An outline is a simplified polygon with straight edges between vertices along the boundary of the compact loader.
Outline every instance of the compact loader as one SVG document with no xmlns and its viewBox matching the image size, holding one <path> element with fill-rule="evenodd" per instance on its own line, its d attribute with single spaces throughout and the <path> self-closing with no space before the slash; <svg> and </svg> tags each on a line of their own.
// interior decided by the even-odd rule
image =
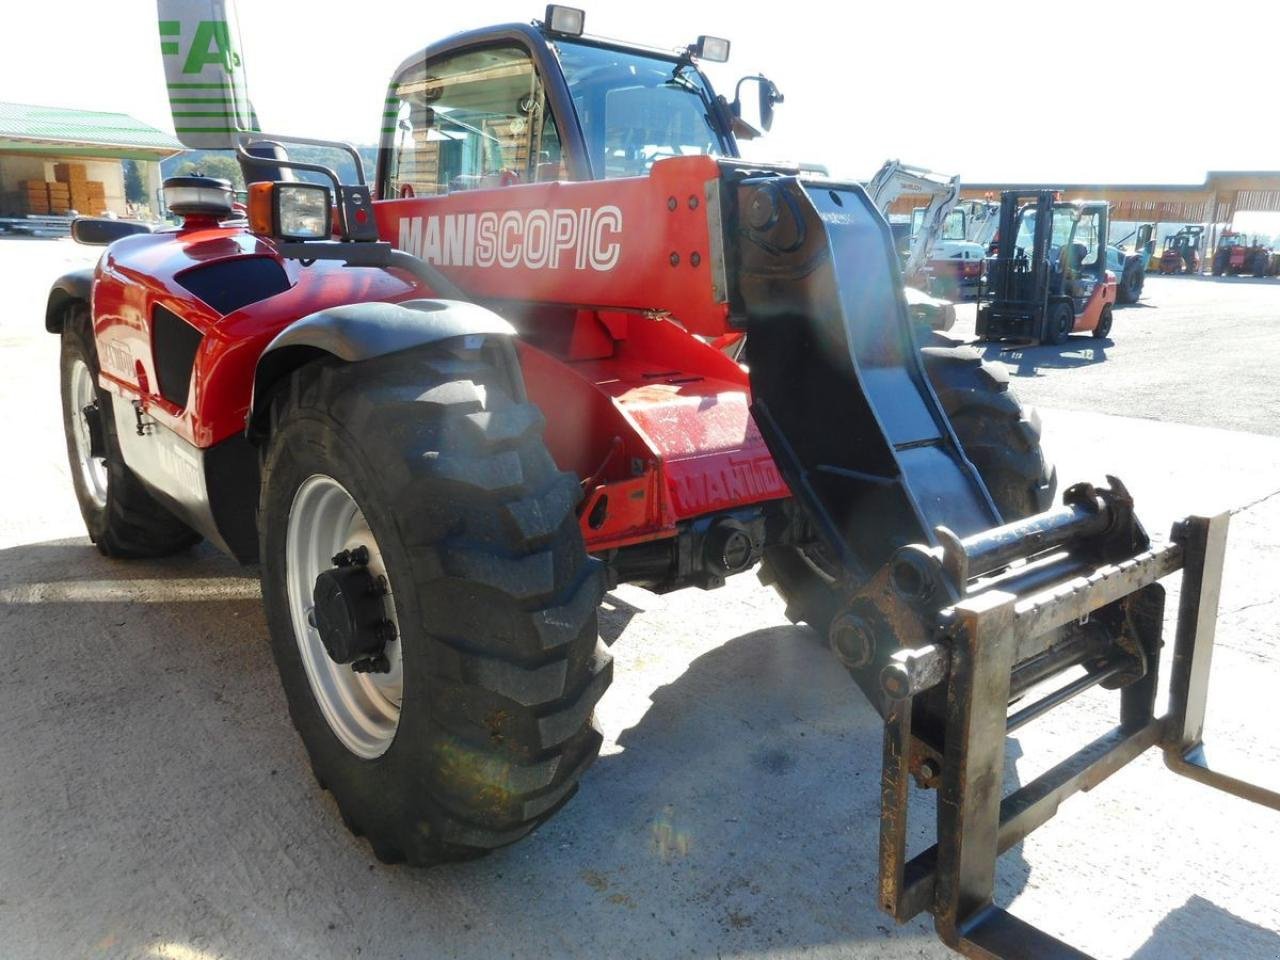
<svg viewBox="0 0 1280 960">
<path fill-rule="evenodd" d="M 123 558 L 172 554 L 202 537 L 259 570 L 271 642 L 292 716 L 319 782 L 379 859 L 424 865 L 473 857 L 522 838 L 566 804 L 601 746 L 592 711 L 611 679 L 610 656 L 597 640 L 597 606 L 609 584 L 712 588 L 754 566 L 829 646 L 884 718 L 879 903 L 898 922 L 929 911 L 945 943 L 971 957 L 1078 957 L 1082 954 L 992 903 L 996 858 L 1054 815 L 1063 799 L 1097 784 L 1148 748 L 1161 748 L 1173 770 L 1280 809 L 1280 797 L 1208 768 L 1200 745 L 1227 517 L 1189 517 L 1153 547 L 1120 480 L 1072 485 L 1056 500 L 1037 425 L 975 353 L 939 339 L 916 340 L 887 224 L 860 186 L 739 158 L 736 139 L 767 131 L 779 91 L 766 77 L 745 78 L 732 102 L 714 93 L 698 62 L 727 59 L 729 43 L 710 36 L 672 52 L 585 37 L 581 10 L 549 6 L 544 20 L 454 35 L 406 59 L 387 90 L 376 181 L 366 182 L 355 149 L 261 131 L 246 97 L 235 28 L 222 1 L 160 0 L 160 30 L 177 132 L 190 147 L 233 149 L 249 187 L 242 207 L 226 182 L 198 176 L 169 180 L 166 202 L 182 224 L 153 234 L 115 221 L 79 221 L 77 237 L 109 243 L 94 271 L 66 275 L 51 290 L 45 324 L 62 339 L 62 393 L 73 482 L 91 538 L 105 555 Z M 1006 798 L 1000 795 L 1006 736 L 1093 685 L 1116 690 L 1117 727 Z M 1169 714 L 1156 713 L 1165 577 L 1181 575 Z M 913 783 L 937 796 L 937 844 L 908 858 L 907 801 Z M 349 183 L 326 164 L 290 159 L 289 146 L 329 147 L 351 159 Z"/>
</svg>

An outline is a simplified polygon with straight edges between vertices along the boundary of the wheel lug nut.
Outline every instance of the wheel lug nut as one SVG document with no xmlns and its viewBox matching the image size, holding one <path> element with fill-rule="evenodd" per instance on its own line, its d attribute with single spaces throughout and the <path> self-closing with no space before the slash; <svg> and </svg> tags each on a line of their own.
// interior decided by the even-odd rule
<svg viewBox="0 0 1280 960">
<path fill-rule="evenodd" d="M 330 559 L 335 567 L 362 566 L 367 565 L 369 558 L 368 548 L 362 545 L 349 550 L 344 549 Z"/>
<path fill-rule="evenodd" d="M 378 654 L 374 656 L 355 661 L 351 665 L 352 671 L 356 673 L 390 673 L 390 663 L 385 654 Z"/>
</svg>

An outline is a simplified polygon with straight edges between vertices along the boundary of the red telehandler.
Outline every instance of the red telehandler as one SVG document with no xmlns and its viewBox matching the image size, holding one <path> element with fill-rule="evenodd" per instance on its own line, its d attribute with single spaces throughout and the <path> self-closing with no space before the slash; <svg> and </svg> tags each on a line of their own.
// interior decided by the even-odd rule
<svg viewBox="0 0 1280 960">
<path fill-rule="evenodd" d="M 884 718 L 879 903 L 900 922 L 928 910 L 946 944 L 973 957 L 1078 957 L 1082 954 L 992 904 L 997 857 L 1055 814 L 1059 804 L 1156 746 L 1175 770 L 1276 808 L 1280 798 L 1207 768 L 1200 745 L 1227 517 L 1190 517 L 1153 548 L 1120 481 L 1069 486 L 1056 506 L 1034 419 L 1019 407 L 1002 376 L 947 340 L 916 340 L 887 224 L 858 185 L 738 158 L 737 137 L 767 130 L 779 91 L 763 76 L 743 79 L 752 103 L 716 96 L 698 61 L 726 59 L 729 43 L 710 36 L 672 52 L 585 37 L 581 11 L 550 6 L 541 22 L 493 27 L 448 38 L 406 59 L 389 86 L 375 183 L 367 183 L 354 148 L 262 133 L 245 96 L 235 30 L 222 0 L 161 0 L 161 35 L 177 132 L 190 147 L 234 150 L 248 182 L 247 210 L 238 209 L 228 183 L 199 176 L 169 180 L 165 195 L 181 226 L 152 233 L 113 221 L 80 221 L 77 237 L 109 243 L 94 271 L 62 277 L 49 296 L 45 325 L 62 339 L 62 394 L 74 485 L 92 541 L 109 557 L 162 556 L 204 538 L 259 570 L 272 647 L 293 718 L 319 781 L 380 859 L 423 865 L 472 857 L 523 837 L 566 804 L 601 746 L 592 711 L 611 679 L 610 658 L 597 639 L 597 606 L 610 583 L 709 588 L 757 564 L 797 618 L 819 631 Z M 1000 796 L 1006 735 L 1095 684 L 1117 691 L 1118 726 L 1008 797 Z M 1182 571 L 1169 714 L 1156 712 L 1164 592 L 1157 580 Z M 937 844 L 907 859 L 910 781 L 937 794 Z M 320 146 L 348 155 L 350 175 L 300 156 Z"/>
</svg>

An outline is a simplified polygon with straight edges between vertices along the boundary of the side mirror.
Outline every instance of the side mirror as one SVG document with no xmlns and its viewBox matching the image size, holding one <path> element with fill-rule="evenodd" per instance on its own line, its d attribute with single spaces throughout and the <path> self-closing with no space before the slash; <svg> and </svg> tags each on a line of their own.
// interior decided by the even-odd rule
<svg viewBox="0 0 1280 960">
<path fill-rule="evenodd" d="M 151 226 L 140 222 L 107 218 L 87 217 L 76 217 L 71 224 L 71 237 L 81 244 L 92 245 L 108 245 L 123 237 L 137 234 L 154 232 Z"/>
<path fill-rule="evenodd" d="M 759 113 L 762 127 L 764 131 L 770 130 L 773 122 L 775 104 L 784 103 L 784 97 L 773 82 L 760 75 L 759 80 Z"/>
<path fill-rule="evenodd" d="M 774 106 L 784 102 L 784 97 L 775 84 L 763 75 L 741 77 L 735 89 L 735 98 L 730 107 L 734 120 L 734 131 L 736 135 L 745 139 L 751 139 L 768 131 L 771 127 L 774 115 Z M 753 82 L 757 85 L 758 93 L 756 117 L 744 117 L 741 90 L 743 83 Z"/>
</svg>

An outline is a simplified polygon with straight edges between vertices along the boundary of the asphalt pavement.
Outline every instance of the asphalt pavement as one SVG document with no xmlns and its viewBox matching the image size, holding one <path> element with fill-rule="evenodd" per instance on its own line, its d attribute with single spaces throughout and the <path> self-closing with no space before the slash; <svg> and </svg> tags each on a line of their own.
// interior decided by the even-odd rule
<svg viewBox="0 0 1280 960">
<path fill-rule="evenodd" d="M 1280 436 L 1280 278 L 1148 276 L 1138 304 L 1116 307 L 1110 337 L 1102 340 L 1076 334 L 1063 346 L 1010 347 L 992 344 L 984 347 L 986 358 L 1005 364 L 1020 396 L 1035 405 L 1268 434 Z M 974 306 L 960 306 L 954 336 L 973 337 Z"/>
<path fill-rule="evenodd" d="M 58 404 L 56 339 L 43 332 L 43 296 L 56 273 L 88 255 L 65 241 L 0 241 L 0 275 L 10 307 L 0 314 L 4 460 L 0 542 L 0 957 L 195 960 L 555 957 L 952 957 L 920 918 L 898 928 L 874 906 L 881 724 L 812 632 L 786 623 L 780 603 L 747 574 L 715 592 L 686 591 L 660 597 L 626 586 L 609 595 L 601 627 L 616 659 L 615 683 L 598 710 L 607 746 L 570 805 L 531 838 L 477 862 L 425 871 L 383 866 L 342 825 L 330 797 L 317 788 L 290 723 L 266 643 L 255 574 L 203 547 L 167 561 L 122 563 L 102 559 L 85 538 L 68 477 Z M 1207 736 L 1212 757 L 1247 776 L 1280 786 L 1278 583 L 1280 579 L 1280 381 L 1280 283 L 1152 278 L 1144 305 L 1117 312 L 1111 341 L 1075 338 L 1064 348 L 1035 348 L 1004 355 L 1016 388 L 1042 410 L 1046 443 L 1064 481 L 1120 475 L 1157 538 L 1181 515 L 1234 508 Z M 1276 960 L 1280 953 L 1280 815 L 1171 775 L 1150 753 L 1092 792 L 1069 800 L 1055 819 L 1001 859 L 999 903 L 1100 958 Z M 1009 743 L 1009 780 L 1026 780 L 1109 726 L 1116 698 L 1096 690 L 1020 731 Z"/>
</svg>

